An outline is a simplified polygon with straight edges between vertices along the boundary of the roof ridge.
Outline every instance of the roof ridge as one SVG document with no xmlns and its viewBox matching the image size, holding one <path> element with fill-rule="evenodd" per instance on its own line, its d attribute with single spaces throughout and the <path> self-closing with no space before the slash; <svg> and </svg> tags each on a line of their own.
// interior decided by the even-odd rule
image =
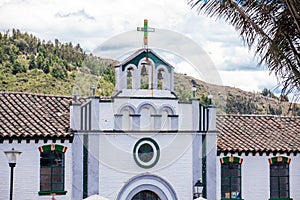
<svg viewBox="0 0 300 200">
<path fill-rule="evenodd" d="M 68 98 L 72 98 L 72 96 L 62 95 L 48 94 L 32 93 L 22 92 L 6 91 L 0 91 L 0 94 L 12 94 L 17 95 L 15 94 L 26 95 L 40 96 L 43 97 L 59 97 Z"/>
<path fill-rule="evenodd" d="M 244 117 L 266 117 L 281 118 L 300 118 L 300 116 L 293 116 L 283 115 L 279 115 L 263 114 L 217 114 L 217 116 L 229 116 Z"/>
</svg>

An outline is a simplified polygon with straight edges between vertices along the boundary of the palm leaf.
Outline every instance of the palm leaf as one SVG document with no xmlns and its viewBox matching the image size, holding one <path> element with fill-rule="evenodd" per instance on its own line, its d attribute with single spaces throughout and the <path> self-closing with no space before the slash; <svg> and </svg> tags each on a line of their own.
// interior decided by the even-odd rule
<svg viewBox="0 0 300 200">
<path fill-rule="evenodd" d="M 266 64 L 270 72 L 274 72 L 278 78 L 279 83 L 282 87 L 282 93 L 292 93 L 300 95 L 300 10 L 300 4 L 299 0 L 282 0 L 272 1 L 250 0 L 190 0 L 189 4 L 192 8 L 196 8 L 199 14 L 204 14 L 213 17 L 222 18 L 235 27 L 235 29 L 239 32 L 242 39 L 247 47 L 255 49 L 256 54 L 259 58 L 259 64 Z"/>
</svg>

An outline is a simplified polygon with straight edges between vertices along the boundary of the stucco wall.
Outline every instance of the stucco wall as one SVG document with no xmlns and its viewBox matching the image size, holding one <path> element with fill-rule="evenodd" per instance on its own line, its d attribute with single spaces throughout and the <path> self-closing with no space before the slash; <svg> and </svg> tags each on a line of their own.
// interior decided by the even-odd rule
<svg viewBox="0 0 300 200">
<path fill-rule="evenodd" d="M 246 156 L 243 154 L 242 156 L 232 155 L 243 159 L 242 168 L 241 167 L 242 177 L 242 198 L 246 200 L 266 200 L 270 198 L 270 186 L 269 169 L 269 165 L 268 158 L 275 157 L 272 155 L 268 156 L 264 155 L 260 156 L 257 154 L 256 156 L 250 155 Z M 290 155 L 291 156 L 284 155 L 280 155 L 285 156 L 291 158 L 291 162 L 289 167 L 290 171 L 290 197 L 296 200 L 300 198 L 300 155 L 296 156 Z M 220 199 L 221 191 L 221 179 L 220 181 L 221 173 L 221 165 L 219 161 L 217 163 L 217 199 Z M 217 158 L 222 158 L 222 155 Z M 277 155 L 275 156 L 281 156 Z"/>
<path fill-rule="evenodd" d="M 99 136 L 100 140 L 100 153 L 99 151 L 100 166 L 99 187 L 100 195 L 110 199 L 115 199 L 123 186 L 133 177 L 143 174 L 152 174 L 160 177 L 170 184 L 176 192 L 178 199 L 188 200 L 192 199 L 192 188 L 193 190 L 192 182 L 193 178 L 192 171 L 193 173 L 192 160 L 192 134 L 179 135 L 164 135 L 158 134 L 151 136 L 158 144 L 161 150 L 160 159 L 154 167 L 149 169 L 145 169 L 138 166 L 133 159 L 133 149 L 136 142 L 142 137 L 150 137 L 150 135 L 135 135 L 137 136 L 122 134 L 103 135 Z"/>
<path fill-rule="evenodd" d="M 21 156 L 20 156 L 14 169 L 14 194 L 13 199 L 20 200 L 48 200 L 51 198 L 48 196 L 39 196 L 38 194 L 40 187 L 40 153 L 38 147 L 48 144 L 52 144 L 50 142 L 46 143 L 40 140 L 39 143 L 35 143 L 32 139 L 29 144 L 24 140 L 20 143 L 16 142 L 18 141 L 13 141 L 13 143 L 8 143 L 8 141 L 4 141 L 4 143 L 0 144 L 0 183 L 0 199 L 9 199 L 10 183 L 10 168 L 8 164 L 7 158 L 3 152 L 9 150 L 13 148 L 22 152 Z M 71 145 L 67 140 L 63 143 L 55 143 L 57 144 L 65 146 L 68 148 L 65 154 L 65 189 L 68 193 L 65 195 L 57 196 L 56 199 L 63 200 L 70 200 L 72 191 L 72 154 Z"/>
</svg>

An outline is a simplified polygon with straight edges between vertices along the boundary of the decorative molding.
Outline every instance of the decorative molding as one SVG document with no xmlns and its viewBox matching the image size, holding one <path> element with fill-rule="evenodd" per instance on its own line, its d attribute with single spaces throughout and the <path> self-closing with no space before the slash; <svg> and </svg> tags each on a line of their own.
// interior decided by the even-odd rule
<svg viewBox="0 0 300 200">
<path fill-rule="evenodd" d="M 117 199 L 118 200 L 131 199 L 139 192 L 145 190 L 149 190 L 155 193 L 159 196 L 161 200 L 178 200 L 178 198 L 173 188 L 167 181 L 160 177 L 156 175 L 145 173 L 146 174 L 139 175 L 134 177 L 128 181 L 127 181 L 118 194 Z M 157 185 L 161 185 L 158 188 Z"/>
<path fill-rule="evenodd" d="M 151 168 L 154 166 L 155 166 L 159 159 L 160 155 L 160 150 L 159 146 L 156 141 L 151 138 L 141 138 L 141 139 L 137 141 L 135 145 L 134 144 L 133 153 L 134 159 L 138 166 L 142 167 L 143 168 L 147 168 L 145 169 Z M 150 160 L 145 162 L 146 161 L 141 160 L 138 154 L 138 152 L 140 148 L 143 145 L 147 145 L 151 146 L 151 147 L 153 151 L 153 155 Z"/>
<path fill-rule="evenodd" d="M 268 159 L 269 163 L 269 164 L 278 163 L 280 162 L 290 164 L 291 160 L 290 158 L 282 156 L 276 156 L 278 157 L 273 157 Z"/>
<path fill-rule="evenodd" d="M 47 151 L 55 151 L 53 150 L 65 153 L 67 149 L 67 147 L 61 145 L 55 144 L 49 144 L 51 145 L 46 145 L 38 147 L 38 148 L 41 153 Z"/>
<path fill-rule="evenodd" d="M 242 158 L 231 156 L 227 157 L 220 158 L 220 162 L 221 164 L 228 163 L 237 163 L 242 164 L 243 160 Z"/>
</svg>

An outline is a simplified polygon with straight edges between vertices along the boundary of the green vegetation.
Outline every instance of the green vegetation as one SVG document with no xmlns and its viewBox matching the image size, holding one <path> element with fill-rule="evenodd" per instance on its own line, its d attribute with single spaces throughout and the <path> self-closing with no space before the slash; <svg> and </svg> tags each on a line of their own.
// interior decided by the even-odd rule
<svg viewBox="0 0 300 200">
<path fill-rule="evenodd" d="M 42 41 L 31 34 L 26 33 L 22 33 L 18 30 L 13 29 L 12 32 L 0 33 L 0 91 L 13 91 L 37 93 L 68 95 L 72 95 L 75 84 L 80 88 L 77 83 L 78 76 L 80 79 L 80 74 L 84 73 L 95 78 L 89 78 L 98 86 L 97 95 L 109 95 L 113 90 L 114 79 L 113 68 L 113 60 L 104 59 L 85 53 L 78 43 L 75 47 L 72 43 L 62 43 L 56 38 L 54 43 Z M 107 81 L 113 84 L 106 84 Z"/>
<path fill-rule="evenodd" d="M 90 88 L 93 84 L 97 87 L 96 96 L 111 96 L 114 90 L 115 81 L 114 70 L 113 66 L 115 61 L 108 59 L 103 59 L 90 54 L 86 54 L 78 44 L 74 46 L 72 43 L 62 43 L 56 39 L 54 43 L 42 41 L 31 34 L 26 33 L 22 33 L 18 30 L 13 30 L 12 32 L 0 33 L 0 91 L 7 91 L 66 95 L 70 96 L 76 91 L 81 96 L 88 96 L 92 94 Z M 197 80 L 197 90 L 195 96 L 202 105 L 209 105 L 208 95 L 213 95 L 212 103 L 217 107 L 217 113 L 244 114 L 261 114 L 284 115 L 300 115 L 300 109 L 297 104 L 290 104 L 287 95 L 282 95 L 278 98 L 269 90 L 265 88 L 261 93 L 254 93 L 246 92 L 236 88 L 213 85 Z M 181 102 L 189 102 L 192 97 L 192 78 L 184 74 L 179 74 L 175 73 L 175 93 Z"/>
</svg>

